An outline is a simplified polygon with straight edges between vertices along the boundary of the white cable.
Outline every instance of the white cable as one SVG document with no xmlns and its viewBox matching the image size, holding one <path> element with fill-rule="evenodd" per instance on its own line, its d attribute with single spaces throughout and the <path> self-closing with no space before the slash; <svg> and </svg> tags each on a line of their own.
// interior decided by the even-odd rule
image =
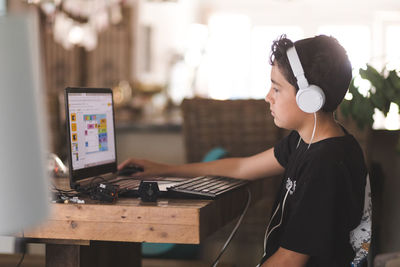
<svg viewBox="0 0 400 267">
<path fill-rule="evenodd" d="M 280 207 L 280 202 L 274 212 L 268 224 L 264 237 L 264 251 L 263 258 L 267 253 L 266 249 L 267 243 L 270 235 L 275 229 L 281 225 L 283 218 L 285 206 L 285 203 L 288 195 L 293 185 L 294 184 L 291 184 L 286 193 L 282 204 L 282 211 L 281 215 L 280 222 L 269 231 L 269 228 L 276 214 Z M 307 148 L 307 150 L 308 150 L 314 138 L 316 129 L 317 119 L 316 113 L 314 111 L 314 125 L 312 133 L 311 139 Z M 297 144 L 296 149 L 299 147 L 301 140 L 301 136 L 300 136 Z M 260 265 L 259 263 L 256 267 L 257 267 L 261 266 Z"/>
<path fill-rule="evenodd" d="M 297 144 L 296 149 L 299 147 L 301 140 L 301 136 L 299 136 L 299 139 Z"/>
<path fill-rule="evenodd" d="M 265 256 L 266 249 L 266 245 L 267 237 L 269 230 L 270 225 L 272 222 L 276 214 L 280 207 L 280 203 L 279 203 L 276 209 L 269 222 L 265 232 L 264 239 L 264 254 Z"/>
<path fill-rule="evenodd" d="M 268 224 L 264 239 L 264 256 L 266 253 L 266 244 L 269 237 L 269 236 L 273 230 L 280 226 L 283 218 L 284 207 L 286 200 L 288 194 L 292 187 L 292 185 L 291 184 L 285 195 L 282 207 L 282 213 L 280 221 L 280 223 L 273 228 L 272 228 L 270 232 L 268 233 L 269 228 L 272 221 L 275 216 L 277 211 L 279 210 L 280 204 L 280 202 L 278 205 Z M 310 142 L 307 149 L 309 148 L 313 140 L 315 134 L 317 121 L 316 113 L 314 111 L 314 125 L 312 134 Z M 296 147 L 297 150 L 301 140 L 301 137 L 300 136 Z"/>
<path fill-rule="evenodd" d="M 285 207 L 285 204 L 287 197 L 289 193 L 292 188 L 293 184 L 291 184 L 287 190 L 287 191 L 284 198 L 282 205 L 282 211 L 281 215 L 280 222 L 270 230 L 266 237 L 264 241 L 264 253 L 263 258 L 266 254 L 266 245 L 268 241 L 270 235 L 275 229 L 281 225 L 283 219 Z M 272 219 L 272 217 L 270 221 L 271 223 Z M 278 206 L 279 208 L 279 205 Z M 267 229 L 268 231 L 268 228 Z"/>
<path fill-rule="evenodd" d="M 307 148 L 307 151 L 311 145 L 312 142 L 315 134 L 317 121 L 317 117 L 315 112 L 313 113 L 314 115 L 314 125 L 312 134 L 311 139 Z"/>
<path fill-rule="evenodd" d="M 289 185 L 291 186 L 288 188 L 283 201 L 282 206 L 282 211 L 281 215 L 280 222 L 269 231 L 270 224 L 271 224 L 280 206 L 280 203 L 279 203 L 272 216 L 268 224 L 264 237 L 264 253 L 263 257 L 265 256 L 267 251 L 266 250 L 267 243 L 270 235 L 275 229 L 281 225 L 283 218 L 285 206 L 285 204 L 288 194 L 290 191 L 293 185 Z M 314 125 L 312 134 L 311 139 L 307 148 L 307 150 L 308 150 L 314 138 L 316 129 L 317 119 L 316 113 L 314 111 Z M 299 147 L 301 140 L 301 136 L 300 136 L 297 144 L 296 149 Z M 259 266 L 258 264 L 257 267 Z"/>
<path fill-rule="evenodd" d="M 315 134 L 317 121 L 316 113 L 314 111 L 313 115 L 314 113 L 314 125 L 312 134 L 310 142 L 307 148 L 307 151 L 310 146 L 313 140 Z M 301 140 L 301 136 L 300 136 L 297 144 L 296 149 L 299 147 Z"/>
<path fill-rule="evenodd" d="M 248 187 L 247 188 L 248 197 L 246 205 L 242 213 L 239 218 L 239 219 L 231 233 L 221 250 L 214 262 L 213 261 L 212 267 L 214 267 L 218 265 L 219 261 L 220 258 L 225 251 L 227 247 L 231 241 L 233 237 L 236 233 L 249 207 L 251 200 L 251 193 Z"/>
</svg>

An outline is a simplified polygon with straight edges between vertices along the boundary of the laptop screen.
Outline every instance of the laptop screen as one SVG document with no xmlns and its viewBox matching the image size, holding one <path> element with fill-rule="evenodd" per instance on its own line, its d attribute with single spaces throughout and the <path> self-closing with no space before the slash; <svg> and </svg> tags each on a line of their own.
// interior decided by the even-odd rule
<svg viewBox="0 0 400 267">
<path fill-rule="evenodd" d="M 66 110 L 68 129 L 70 165 L 70 175 L 73 181 L 100 174 L 116 171 L 116 149 L 114 128 L 113 106 L 112 89 L 76 88 L 66 88 Z"/>
</svg>

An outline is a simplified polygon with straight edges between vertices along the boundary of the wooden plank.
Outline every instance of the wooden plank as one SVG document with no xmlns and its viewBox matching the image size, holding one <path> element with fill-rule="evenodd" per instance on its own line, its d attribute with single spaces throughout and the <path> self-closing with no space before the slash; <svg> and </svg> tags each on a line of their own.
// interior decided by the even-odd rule
<svg viewBox="0 0 400 267">
<path fill-rule="evenodd" d="M 65 239 L 90 240 L 118 241 L 129 242 L 149 242 L 172 243 L 197 244 L 200 242 L 200 235 L 199 226 L 187 225 L 157 224 L 145 224 L 127 223 L 72 221 L 51 221 L 39 227 L 33 231 L 25 233 L 25 237 L 32 238 Z"/>
<path fill-rule="evenodd" d="M 40 238 L 36 238 L 32 239 L 27 239 L 26 242 L 29 243 L 42 243 L 49 244 L 68 245 L 75 245 L 88 246 L 90 245 L 90 241 L 88 240 L 83 240 L 65 239 L 58 239 Z"/>
<path fill-rule="evenodd" d="M 139 206 L 117 205 L 79 204 L 54 204 L 53 207 L 52 212 L 48 220 L 51 221 L 77 221 L 102 222 L 138 223 L 165 224 L 190 225 L 199 225 L 199 211 L 202 206 L 186 207 L 184 206 L 179 208 L 167 206 Z"/>
<path fill-rule="evenodd" d="M 214 200 L 163 199 L 153 203 L 142 202 L 138 199 L 128 198 L 123 198 L 112 204 L 99 204 L 89 200 L 87 204 L 52 204 L 53 210 L 48 222 L 34 229 L 25 231 L 25 236 L 33 238 L 67 239 L 82 240 L 102 240 L 130 242 L 153 242 L 197 244 L 220 228 L 239 216 L 245 205 L 247 197 L 246 189 L 242 188 Z M 254 202 L 262 195 L 260 189 L 263 182 L 257 182 L 250 184 Z"/>
</svg>

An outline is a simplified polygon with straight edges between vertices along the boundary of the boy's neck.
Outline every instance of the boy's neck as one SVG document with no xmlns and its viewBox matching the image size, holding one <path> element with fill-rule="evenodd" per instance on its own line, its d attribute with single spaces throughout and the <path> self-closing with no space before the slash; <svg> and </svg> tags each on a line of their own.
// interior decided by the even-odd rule
<svg viewBox="0 0 400 267">
<path fill-rule="evenodd" d="M 314 138 L 313 137 L 312 143 L 313 143 L 329 138 L 335 137 L 344 136 L 345 134 L 343 130 L 340 126 L 335 120 L 332 112 L 325 112 L 319 111 L 321 112 L 317 112 L 317 121 Z M 314 125 L 314 114 L 309 114 L 306 119 L 301 128 L 297 130 L 304 142 L 310 143 Z"/>
</svg>

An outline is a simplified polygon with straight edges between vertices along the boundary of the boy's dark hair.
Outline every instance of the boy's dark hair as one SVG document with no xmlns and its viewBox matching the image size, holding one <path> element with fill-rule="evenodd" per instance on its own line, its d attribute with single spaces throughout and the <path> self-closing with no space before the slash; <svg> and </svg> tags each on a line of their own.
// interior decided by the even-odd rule
<svg viewBox="0 0 400 267">
<path fill-rule="evenodd" d="M 316 36 L 312 38 L 302 39 L 294 43 L 284 35 L 274 41 L 271 48 L 270 65 L 277 65 L 287 81 L 291 84 L 298 90 L 297 82 L 289 63 L 286 53 L 287 49 L 295 45 L 299 57 L 309 84 L 313 84 L 321 87 L 325 94 L 326 100 L 322 110 L 326 112 L 331 112 L 335 110 L 344 98 L 352 78 L 352 67 L 345 50 L 338 42 L 335 38 L 323 35 Z"/>
</svg>

